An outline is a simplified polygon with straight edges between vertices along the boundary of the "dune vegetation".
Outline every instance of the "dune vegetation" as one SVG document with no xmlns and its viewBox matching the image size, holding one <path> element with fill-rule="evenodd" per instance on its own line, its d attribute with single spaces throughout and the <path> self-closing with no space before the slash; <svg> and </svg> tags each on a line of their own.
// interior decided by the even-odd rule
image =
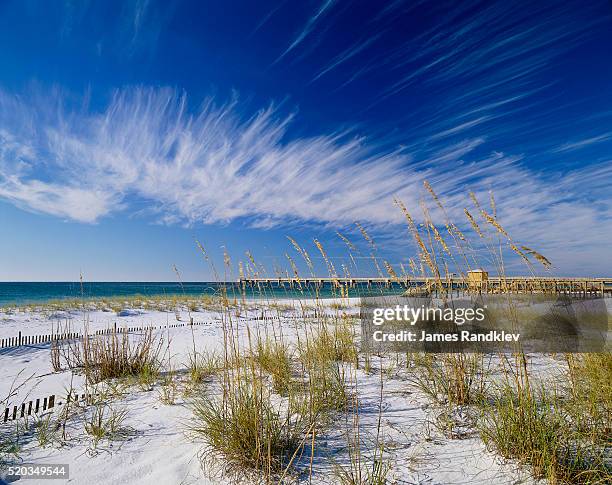
<svg viewBox="0 0 612 485">
<path fill-rule="evenodd" d="M 129 439 L 135 430 L 125 424 L 127 412 L 119 402 L 132 388 L 144 392 L 155 389 L 162 404 L 170 406 L 182 399 L 191 414 L 184 426 L 185 438 L 197 443 L 204 472 L 210 476 L 253 483 L 288 482 L 317 479 L 317 469 L 331 433 L 343 442 L 333 462 L 333 482 L 348 484 L 397 483 L 401 473 L 394 452 L 402 443 L 387 439 L 385 405 L 391 383 L 417 395 L 428 411 L 433 432 L 451 441 L 478 435 L 488 450 L 549 483 L 612 484 L 612 357 L 611 353 L 552 355 L 547 357 L 554 365 L 551 373 L 542 374 L 531 364 L 539 358 L 517 349 L 513 353 L 494 355 L 455 353 L 429 354 L 374 353 L 361 343 L 358 292 L 337 282 L 334 300 L 322 299 L 314 288 L 299 284 L 300 274 L 295 258 L 301 258 L 309 274 L 316 273 L 310 253 L 290 237 L 295 256 L 287 254 L 288 273 L 298 279 L 301 298 L 281 299 L 271 289 L 267 297 L 257 301 L 247 299 L 236 284 L 214 296 L 155 298 L 113 298 L 101 300 L 62 300 L 39 305 L 38 311 L 74 310 L 119 312 L 126 308 L 195 314 L 206 311 L 217 313 L 223 345 L 213 351 L 204 349 L 191 326 L 186 359 L 179 360 L 168 332 L 146 332 L 135 338 L 119 329 L 102 336 L 89 336 L 50 347 L 54 371 L 84 374 L 89 399 L 63 407 L 63 412 L 3 429 L 0 459 L 8 463 L 19 455 L 22 442 L 36 438 L 41 447 L 62 443 L 68 430 L 79 425 L 94 447 L 103 441 Z M 469 269 L 484 267 L 503 279 L 505 272 L 505 252 L 523 261 L 527 272 L 534 273 L 536 264 L 548 269 L 551 263 L 540 253 L 516 242 L 498 220 L 493 196 L 485 207 L 472 193 L 463 222 L 452 221 L 440 198 L 426 182 L 431 204 L 423 203 L 418 219 L 400 200 L 394 201 L 404 216 L 417 250 L 408 267 L 397 268 L 377 256 L 377 244 L 362 225 L 357 226 L 379 275 L 398 280 L 407 275 L 428 276 L 442 298 L 453 298 L 442 283 L 452 273 L 466 279 Z M 262 275 L 263 269 L 249 253 L 246 262 L 235 266 L 226 253 L 223 271 L 225 277 Z M 313 241 L 332 279 L 350 273 L 348 267 L 337 268 L 320 241 Z M 364 430 L 364 382 L 375 397 L 368 428 Z M 339 234 L 352 261 L 357 243 Z M 206 261 L 210 262 L 203 245 L 198 245 Z"/>
</svg>

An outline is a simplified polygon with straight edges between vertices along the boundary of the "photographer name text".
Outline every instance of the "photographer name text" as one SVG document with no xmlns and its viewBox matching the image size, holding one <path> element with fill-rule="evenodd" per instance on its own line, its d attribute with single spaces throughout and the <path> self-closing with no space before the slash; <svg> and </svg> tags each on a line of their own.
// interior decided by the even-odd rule
<svg viewBox="0 0 612 485">
<path fill-rule="evenodd" d="M 376 330 L 372 336 L 374 341 L 381 342 L 479 342 L 518 342 L 520 338 L 520 334 L 494 330 L 483 333 L 471 332 L 466 330 L 456 333 L 429 333 L 425 331 L 415 332 L 406 330 L 394 333 L 385 332 L 381 330 Z"/>
</svg>

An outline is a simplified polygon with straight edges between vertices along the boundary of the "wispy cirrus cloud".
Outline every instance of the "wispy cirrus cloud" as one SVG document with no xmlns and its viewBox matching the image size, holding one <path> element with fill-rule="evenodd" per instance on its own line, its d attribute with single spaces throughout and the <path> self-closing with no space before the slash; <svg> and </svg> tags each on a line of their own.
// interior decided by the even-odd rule
<svg viewBox="0 0 612 485">
<path fill-rule="evenodd" d="M 171 18 L 179 0 L 169 0 L 165 2 L 156 2 L 152 0 L 134 0 L 127 2 L 121 2 L 117 7 L 109 2 L 103 4 L 86 0 L 78 2 L 66 1 L 57 4 L 57 8 L 61 9 L 61 14 L 62 23 L 59 29 L 60 36 L 63 42 L 68 43 L 86 30 L 86 34 L 95 44 L 98 56 L 111 52 L 122 57 L 130 58 L 139 53 L 150 55 L 155 51 L 160 36 Z M 117 10 L 111 22 L 104 22 L 101 26 L 91 19 L 104 18 L 109 8 Z"/>
<path fill-rule="evenodd" d="M 333 6 L 336 0 L 324 0 L 320 7 L 316 11 L 307 21 L 303 28 L 286 49 L 275 61 L 275 63 L 279 62 L 282 59 L 289 53 L 298 47 L 314 29 L 317 23 Z"/>
<path fill-rule="evenodd" d="M 282 0 L 277 2 L 277 3 L 259 22 L 252 31 L 249 37 L 253 36 L 256 33 L 268 22 L 269 22 L 272 17 L 286 4 L 287 0 Z"/>
<path fill-rule="evenodd" d="M 333 58 L 329 64 L 313 77 L 312 83 L 339 66 L 357 55 L 366 49 L 378 39 L 383 34 L 380 33 L 375 35 L 364 40 L 364 41 L 350 47 Z"/>
<path fill-rule="evenodd" d="M 595 145 L 600 143 L 605 142 L 612 140 L 612 132 L 608 132 L 600 135 L 595 136 L 576 141 L 565 143 L 554 149 L 553 152 L 565 152 L 577 150 Z"/>
<path fill-rule="evenodd" d="M 612 200 L 600 181 L 611 177 L 612 164 L 600 164 L 595 175 L 593 168 L 562 174 L 553 172 L 541 173 L 525 167 L 523 156 L 485 149 L 485 138 L 470 138 L 449 142 L 442 136 L 428 150 L 384 149 L 376 141 L 345 132 L 298 138 L 287 135 L 295 116 L 272 106 L 246 116 L 237 98 L 220 104 L 208 99 L 199 108 L 191 108 L 185 94 L 169 88 L 131 88 L 116 91 L 105 108 L 97 111 L 77 102 L 71 103 L 60 95 L 25 99 L 0 91 L 0 197 L 22 208 L 90 224 L 113 212 L 134 210 L 134 201 L 146 201 L 150 215 L 161 222 L 174 224 L 221 223 L 239 219 L 252 226 L 279 226 L 303 221 L 341 227 L 359 220 L 393 232 L 403 217 L 392 205 L 393 196 L 402 198 L 408 206 L 416 209 L 423 194 L 422 183 L 426 178 L 444 198 L 453 216 L 463 221 L 462 208 L 469 202 L 465 192 L 471 189 L 485 201 L 491 189 L 499 202 L 500 218 L 509 230 L 515 230 L 528 241 L 560 257 L 566 252 L 588 244 L 593 257 L 600 257 L 611 236 Z M 588 230 L 597 223 L 598 231 Z M 592 204 L 595 193 L 599 203 Z"/>
<path fill-rule="evenodd" d="M 474 8 L 478 5 L 473 2 L 466 2 L 437 17 L 437 21 L 430 29 L 412 36 L 374 64 L 373 69 L 392 69 L 396 73 L 392 82 L 380 93 L 383 100 L 417 84 L 442 85 L 451 82 L 470 91 L 473 87 L 481 90 L 488 85 L 495 85 L 495 96 L 515 90 L 519 82 L 531 79 L 561 55 L 577 45 L 592 28 L 603 21 L 602 17 L 589 16 L 589 8 L 577 10 L 571 5 L 551 5 L 527 3 L 522 8 L 502 2 L 493 2 L 482 8 Z"/>
<path fill-rule="evenodd" d="M 561 58 L 606 28 L 604 23 L 612 21 L 609 10 L 602 1 L 588 4 L 573 2 L 490 2 L 469 1 L 460 3 L 395 1 L 386 6 L 381 5 L 348 42 L 338 43 L 334 36 L 328 35 L 315 46 L 308 44 L 294 46 L 295 50 L 309 50 L 308 61 L 311 65 L 321 61 L 320 68 L 313 70 L 313 80 L 319 80 L 326 75 L 330 88 L 340 91 L 351 85 L 352 89 L 363 88 L 365 93 L 360 114 L 371 113 L 373 108 L 381 106 L 418 106 L 426 98 L 428 111 L 443 114 L 448 119 L 456 119 L 463 112 L 484 106 L 497 106 L 495 119 L 508 115 L 500 101 L 513 99 L 523 104 L 540 102 L 544 96 L 553 96 L 557 75 L 547 75 Z M 388 29 L 402 28 L 402 36 L 385 35 Z M 340 23 L 343 17 L 339 16 L 329 21 Z M 335 51 L 336 55 L 330 58 L 329 53 Z"/>
</svg>

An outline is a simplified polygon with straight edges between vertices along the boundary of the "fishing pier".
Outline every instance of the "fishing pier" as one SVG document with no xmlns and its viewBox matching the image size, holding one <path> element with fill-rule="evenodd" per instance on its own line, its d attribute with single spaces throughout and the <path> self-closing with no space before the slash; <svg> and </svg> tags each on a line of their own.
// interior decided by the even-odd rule
<svg viewBox="0 0 612 485">
<path fill-rule="evenodd" d="M 466 277 L 455 276 L 442 278 L 420 277 L 313 277 L 240 278 L 239 283 L 247 287 L 284 287 L 289 288 L 334 286 L 338 287 L 353 288 L 363 287 L 372 288 L 389 288 L 398 286 L 404 288 L 409 292 L 420 293 L 452 292 L 487 293 L 491 294 L 502 293 L 528 294 L 532 293 L 555 294 L 589 298 L 594 297 L 612 297 L 612 278 L 562 277 L 526 277 L 522 276 L 504 277 L 490 277 L 484 272 L 473 272 L 481 274 L 470 274 Z"/>
</svg>

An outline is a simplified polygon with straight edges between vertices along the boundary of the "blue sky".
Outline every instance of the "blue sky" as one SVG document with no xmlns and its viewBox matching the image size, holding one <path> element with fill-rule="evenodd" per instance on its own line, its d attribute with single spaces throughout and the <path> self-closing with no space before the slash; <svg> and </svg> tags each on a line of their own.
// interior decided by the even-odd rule
<svg viewBox="0 0 612 485">
<path fill-rule="evenodd" d="M 76 280 L 81 272 L 88 280 L 174 280 L 173 263 L 188 281 L 212 278 L 193 242 L 198 237 L 217 256 L 225 246 L 235 262 L 249 249 L 271 274 L 275 265 L 285 267 L 284 253 L 293 251 L 285 236 L 290 234 L 313 253 L 316 236 L 340 265 L 347 252 L 336 230 L 358 241 L 357 220 L 377 239 L 381 253 L 395 266 L 415 253 L 393 199 L 395 195 L 418 214 L 425 179 L 441 194 L 455 221 L 462 221 L 470 189 L 484 202 L 494 192 L 500 221 L 517 240 L 547 255 L 559 275 L 610 275 L 612 269 L 609 247 L 612 234 L 612 8 L 610 2 L 432 2 L 420 1 L 204 2 L 143 0 L 130 2 L 1 1 L 0 10 L 0 280 Z"/>
</svg>

